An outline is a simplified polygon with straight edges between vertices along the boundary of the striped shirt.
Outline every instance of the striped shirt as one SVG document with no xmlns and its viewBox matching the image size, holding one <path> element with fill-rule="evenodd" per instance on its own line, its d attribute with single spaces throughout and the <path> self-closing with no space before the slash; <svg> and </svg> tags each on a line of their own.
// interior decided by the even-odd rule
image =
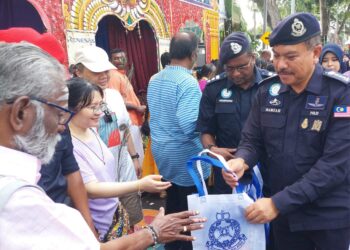
<svg viewBox="0 0 350 250">
<path fill-rule="evenodd" d="M 147 97 L 150 113 L 150 126 L 152 142 L 152 152 L 160 173 L 164 178 L 180 186 L 193 186 L 194 182 L 186 170 L 186 163 L 191 157 L 196 155 L 203 149 L 199 137 L 199 133 L 195 132 L 195 128 L 197 119 L 201 94 L 198 83 L 193 77 L 190 70 L 180 66 L 167 66 L 166 68 L 151 78 L 148 88 Z M 209 176 L 210 168 L 206 165 L 202 164 L 205 179 Z"/>
</svg>

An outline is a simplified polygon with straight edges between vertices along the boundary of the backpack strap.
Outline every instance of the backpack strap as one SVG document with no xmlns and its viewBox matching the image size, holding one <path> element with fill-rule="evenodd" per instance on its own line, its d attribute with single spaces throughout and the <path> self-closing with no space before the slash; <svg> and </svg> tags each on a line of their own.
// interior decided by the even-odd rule
<svg viewBox="0 0 350 250">
<path fill-rule="evenodd" d="M 42 190 L 40 187 L 33 185 L 27 183 L 21 180 L 15 179 L 10 181 L 6 184 L 0 189 L 0 213 L 5 206 L 8 201 L 15 192 L 19 189 L 23 187 L 34 187 L 39 189 Z"/>
</svg>

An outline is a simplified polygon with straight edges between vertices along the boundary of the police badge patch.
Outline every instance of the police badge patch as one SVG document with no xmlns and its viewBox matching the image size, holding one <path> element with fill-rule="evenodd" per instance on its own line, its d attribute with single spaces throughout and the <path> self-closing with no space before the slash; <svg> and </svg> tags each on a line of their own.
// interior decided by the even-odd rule
<svg viewBox="0 0 350 250">
<path fill-rule="evenodd" d="M 307 30 L 304 25 L 303 22 L 302 22 L 297 18 L 295 18 L 291 27 L 292 28 L 292 32 L 291 35 L 295 37 L 299 37 L 303 35 L 304 35 Z"/>
<path fill-rule="evenodd" d="M 227 99 L 231 97 L 232 95 L 232 90 L 227 90 L 229 89 L 225 88 L 221 91 L 221 97 Z"/>
<path fill-rule="evenodd" d="M 231 49 L 232 50 L 234 54 L 238 54 L 240 51 L 241 53 L 242 47 L 240 44 L 233 42 L 229 44 L 231 45 Z"/>
<path fill-rule="evenodd" d="M 279 95 L 279 91 L 281 88 L 281 84 L 279 83 L 275 83 L 271 85 L 269 89 L 269 94 L 272 96 L 277 96 Z"/>
</svg>

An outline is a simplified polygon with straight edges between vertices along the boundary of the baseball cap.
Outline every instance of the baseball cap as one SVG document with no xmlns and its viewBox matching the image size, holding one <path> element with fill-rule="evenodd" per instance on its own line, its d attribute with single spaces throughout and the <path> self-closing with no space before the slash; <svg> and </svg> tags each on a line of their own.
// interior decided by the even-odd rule
<svg viewBox="0 0 350 250">
<path fill-rule="evenodd" d="M 76 64 L 80 63 L 82 64 L 91 71 L 97 73 L 102 72 L 113 69 L 117 69 L 116 68 L 112 63 L 110 63 L 107 53 L 101 48 L 96 46 L 91 46 L 89 47 L 85 47 L 78 50 L 75 54 L 74 60 Z"/>
</svg>

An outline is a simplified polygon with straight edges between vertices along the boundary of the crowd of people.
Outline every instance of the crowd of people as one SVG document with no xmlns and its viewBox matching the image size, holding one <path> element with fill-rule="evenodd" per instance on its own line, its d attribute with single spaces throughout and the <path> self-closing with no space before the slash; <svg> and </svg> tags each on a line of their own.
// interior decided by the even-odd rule
<svg viewBox="0 0 350 250">
<path fill-rule="evenodd" d="M 233 32 L 222 41 L 218 60 L 197 68 L 195 78 L 192 73 L 197 60 L 199 38 L 192 32 L 179 32 L 172 37 L 168 51 L 161 56 L 162 69 L 150 79 L 147 91 L 147 106 L 140 102 L 128 77 L 126 52 L 117 48 L 107 53 L 96 45 L 75 50 L 74 63 L 67 71 L 63 65 L 66 59 L 65 51 L 55 37 L 49 34 L 40 34 L 29 28 L 16 28 L 0 31 L 0 153 L 2 161 L 0 168 L 0 249 L 142 249 L 162 243 L 167 250 L 191 250 L 193 238 L 189 232 L 201 229 L 206 220 L 196 211 L 188 211 L 187 196 L 198 191 L 186 169 L 186 162 L 204 149 L 223 156 L 231 171 L 212 170 L 210 165 L 202 163 L 204 179 L 207 185 L 212 174 L 213 194 L 229 194 L 239 184 L 252 183 L 252 169 L 258 165 L 264 181 L 263 197 L 247 207 L 243 216 L 251 223 L 270 224 L 266 248 L 272 250 L 348 250 L 350 243 L 350 62 L 349 57 L 338 44 L 321 45 L 319 21 L 310 13 L 296 13 L 282 20 L 272 32 L 269 38 L 271 49 L 262 51 L 260 58 L 254 52 L 247 34 L 243 32 Z M 139 229 L 134 226 L 143 219 L 141 196 L 142 191 L 154 193 L 165 192 L 165 209 L 161 209 L 151 224 Z M 142 132 L 149 137 L 145 153 Z"/>
</svg>

